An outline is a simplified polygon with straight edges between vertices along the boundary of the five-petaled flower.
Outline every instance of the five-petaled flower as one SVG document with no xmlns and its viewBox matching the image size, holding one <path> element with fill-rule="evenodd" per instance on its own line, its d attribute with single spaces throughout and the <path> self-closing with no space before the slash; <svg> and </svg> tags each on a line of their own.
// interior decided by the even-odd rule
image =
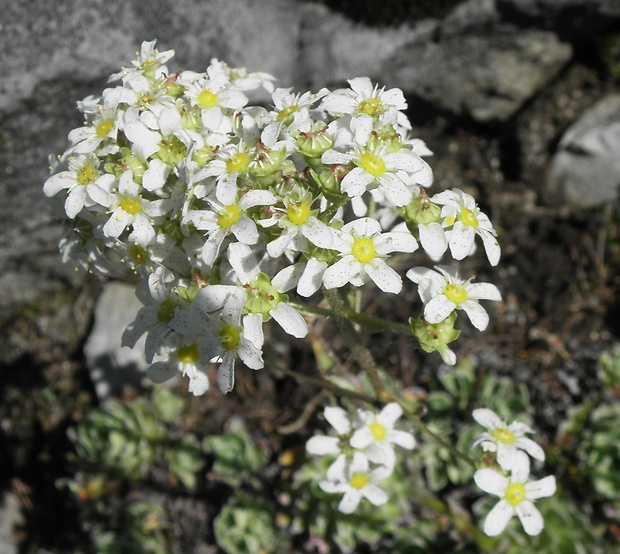
<svg viewBox="0 0 620 554">
<path fill-rule="evenodd" d="M 474 480 L 478 487 L 488 493 L 500 497 L 499 501 L 489 513 L 486 518 L 483 527 L 484 532 L 490 536 L 497 536 L 505 529 L 509 521 L 514 515 L 518 516 L 527 534 L 533 536 L 538 535 L 544 527 L 544 521 L 541 514 L 534 504 L 535 500 L 553 495 L 556 491 L 556 483 L 554 475 L 535 481 L 529 480 L 529 458 L 520 451 L 519 455 L 523 459 L 515 464 L 510 476 L 506 476 L 494 469 L 486 468 L 478 470 L 474 475 Z"/>
</svg>

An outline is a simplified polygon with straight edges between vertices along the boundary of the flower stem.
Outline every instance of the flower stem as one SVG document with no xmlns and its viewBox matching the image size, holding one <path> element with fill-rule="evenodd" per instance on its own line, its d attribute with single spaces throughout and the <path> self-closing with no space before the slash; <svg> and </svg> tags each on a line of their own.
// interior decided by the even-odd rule
<svg viewBox="0 0 620 554">
<path fill-rule="evenodd" d="M 324 293 L 333 310 L 332 317 L 355 358 L 362 369 L 367 375 L 379 399 L 383 401 L 389 401 L 392 397 L 386 390 L 377 372 L 377 365 L 369 349 L 364 345 L 361 337 L 351 322 L 346 313 L 346 309 L 344 301 L 338 290 L 334 289 L 327 289 Z"/>
</svg>

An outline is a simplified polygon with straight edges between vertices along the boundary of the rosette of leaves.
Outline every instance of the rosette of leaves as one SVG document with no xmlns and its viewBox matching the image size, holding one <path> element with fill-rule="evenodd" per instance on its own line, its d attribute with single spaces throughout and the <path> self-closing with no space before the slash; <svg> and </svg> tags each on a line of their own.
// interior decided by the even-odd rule
<svg viewBox="0 0 620 554">
<path fill-rule="evenodd" d="M 165 466 L 170 480 L 174 482 L 180 481 L 186 488 L 191 489 L 195 486 L 197 473 L 205 463 L 197 438 L 190 433 L 180 434 L 173 429 L 173 423 L 178 421 L 186 403 L 163 386 L 153 393 L 153 399 L 139 398 L 129 403 L 112 400 L 102 408 L 92 412 L 74 429 L 69 430 L 69 435 L 77 450 L 73 460 L 85 474 L 90 474 L 95 482 L 98 476 L 113 480 L 135 482 L 145 477 L 152 468 Z"/>
</svg>

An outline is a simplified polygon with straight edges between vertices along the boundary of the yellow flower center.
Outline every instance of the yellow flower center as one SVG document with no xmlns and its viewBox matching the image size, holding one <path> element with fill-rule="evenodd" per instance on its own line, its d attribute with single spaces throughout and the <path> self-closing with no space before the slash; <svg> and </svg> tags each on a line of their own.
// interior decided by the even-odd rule
<svg viewBox="0 0 620 554">
<path fill-rule="evenodd" d="M 443 292 L 446 297 L 451 301 L 458 306 L 467 300 L 468 298 L 465 288 L 457 284 L 451 284 L 446 285 Z"/>
<path fill-rule="evenodd" d="M 130 247 L 129 253 L 136 262 L 138 264 L 144 264 L 149 260 L 149 256 L 146 250 L 136 244 L 135 244 Z"/>
<path fill-rule="evenodd" d="M 378 115 L 382 112 L 382 104 L 378 98 L 371 98 L 361 102 L 359 108 L 360 112 L 367 115 L 371 116 Z"/>
<path fill-rule="evenodd" d="M 521 483 L 511 483 L 506 489 L 504 497 L 507 501 L 507 502 L 513 506 L 516 506 L 524 501 L 526 496 L 525 491 L 525 486 Z"/>
<path fill-rule="evenodd" d="M 367 153 L 361 156 L 360 166 L 368 173 L 375 177 L 379 177 L 385 173 L 386 169 L 385 163 L 382 158 L 374 154 L 370 153 Z"/>
<path fill-rule="evenodd" d="M 190 345 L 179 348 L 177 352 L 177 358 L 180 363 L 187 364 L 194 363 L 199 360 L 199 355 L 198 348 L 196 343 Z"/>
<path fill-rule="evenodd" d="M 157 313 L 157 318 L 159 322 L 164 323 L 169 321 L 173 318 L 176 305 L 174 301 L 170 298 L 166 299 L 159 305 Z"/>
<path fill-rule="evenodd" d="M 373 437 L 376 441 L 382 441 L 386 439 L 387 433 L 387 429 L 381 424 L 377 422 L 373 422 L 370 426 L 370 430 Z"/>
<path fill-rule="evenodd" d="M 218 217 L 218 225 L 222 228 L 226 229 L 229 228 L 238 222 L 242 214 L 241 208 L 238 205 L 234 204 L 225 207 Z"/>
<path fill-rule="evenodd" d="M 352 475 L 350 482 L 351 487 L 358 489 L 362 489 L 368 484 L 369 480 L 366 474 L 357 473 Z"/>
<path fill-rule="evenodd" d="M 287 209 L 287 214 L 289 221 L 295 225 L 302 225 L 306 223 L 310 216 L 310 208 L 308 204 L 303 202 L 298 204 L 291 204 Z"/>
<path fill-rule="evenodd" d="M 95 131 L 97 136 L 99 137 L 103 137 L 105 136 L 112 130 L 113 126 L 113 121 L 111 120 L 104 120 L 97 125 Z"/>
<path fill-rule="evenodd" d="M 291 105 L 286 107 L 279 112 L 276 119 L 280 121 L 286 120 L 288 118 L 295 112 L 299 109 L 299 106 L 295 105 Z"/>
<path fill-rule="evenodd" d="M 492 436 L 499 442 L 506 444 L 513 444 L 516 439 L 515 435 L 510 430 L 503 428 L 499 428 L 492 431 Z"/>
<path fill-rule="evenodd" d="M 208 90 L 204 90 L 197 95 L 197 101 L 198 105 L 202 108 L 210 108 L 216 106 L 218 102 L 218 98 L 216 94 Z"/>
<path fill-rule="evenodd" d="M 76 179 L 79 185 L 87 185 L 95 181 L 99 175 L 97 168 L 91 163 L 87 161 L 82 167 L 77 170 L 76 175 Z"/>
<path fill-rule="evenodd" d="M 226 163 L 226 168 L 229 173 L 244 172 L 247 168 L 249 164 L 250 159 L 249 155 L 244 152 L 238 152 L 229 158 Z"/>
<path fill-rule="evenodd" d="M 358 237 L 354 242 L 352 248 L 352 254 L 357 261 L 364 264 L 369 262 L 376 257 L 376 251 L 372 239 L 365 237 Z"/>
<path fill-rule="evenodd" d="M 133 198 L 126 197 L 121 200 L 120 205 L 121 209 L 130 214 L 133 215 L 137 214 L 142 211 L 141 205 L 139 201 Z"/>
<path fill-rule="evenodd" d="M 458 219 L 464 223 L 465 225 L 477 228 L 479 224 L 478 219 L 473 211 L 467 208 L 463 208 L 458 217 Z"/>
<path fill-rule="evenodd" d="M 219 339 L 223 347 L 227 350 L 235 350 L 239 345 L 241 341 L 240 335 L 241 331 L 241 327 L 238 328 L 234 326 L 230 325 L 226 325 L 220 330 L 219 335 Z"/>
</svg>

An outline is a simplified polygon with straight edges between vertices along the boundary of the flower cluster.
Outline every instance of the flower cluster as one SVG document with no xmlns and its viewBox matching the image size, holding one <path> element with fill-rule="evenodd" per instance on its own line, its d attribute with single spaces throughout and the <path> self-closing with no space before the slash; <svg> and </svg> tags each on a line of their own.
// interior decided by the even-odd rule
<svg viewBox="0 0 620 554">
<path fill-rule="evenodd" d="M 392 475 L 396 459 L 394 445 L 410 450 L 415 447 L 416 441 L 412 434 L 395 428 L 396 423 L 403 413 L 402 408 L 396 403 L 389 403 L 378 414 L 371 411 L 358 409 L 355 414 L 352 421 L 347 412 L 339 407 L 325 407 L 324 416 L 340 436 L 314 436 L 306 444 L 307 453 L 318 455 L 335 455 L 336 458 L 327 471 L 326 479 L 320 482 L 319 486 L 327 493 L 344 493 L 339 505 L 339 510 L 344 513 L 353 513 L 363 497 L 376 506 L 386 503 L 388 495 L 376 484 Z"/>
<path fill-rule="evenodd" d="M 534 432 L 528 425 L 518 422 L 507 424 L 494 412 L 485 408 L 473 410 L 473 418 L 488 430 L 475 441 L 474 446 L 480 444 L 485 451 L 495 453 L 498 468 L 487 467 L 477 471 L 474 476 L 475 483 L 484 491 L 499 497 L 499 501 L 489 513 L 484 523 L 484 532 L 491 537 L 501 533 L 514 515 L 518 516 L 527 534 L 538 535 L 544 527 L 544 522 L 541 514 L 534 504 L 536 499 L 553 495 L 557 489 L 554 475 L 535 481 L 530 480 L 530 456 L 539 461 L 544 461 L 545 457 L 543 449 L 536 443 L 523 435 Z"/>
<path fill-rule="evenodd" d="M 285 88 L 275 88 L 271 75 L 232 68 L 214 58 L 205 72 L 183 71 L 171 74 L 166 65 L 175 52 L 158 52 L 154 41 L 143 43 L 135 61 L 111 78 L 101 97 L 89 97 L 78 103 L 86 124 L 70 133 L 68 150 L 52 163 L 52 174 L 44 184 L 44 193 L 62 205 L 68 224 L 60 246 L 65 260 L 71 259 L 90 271 L 137 281 L 137 294 L 144 306 L 122 337 L 125 345 L 132 346 L 145 334 L 149 377 L 159 383 L 179 373 L 188 377 L 190 391 L 200 395 L 209 388 L 206 366 L 218 363 L 217 382 L 223 392 L 233 389 L 235 359 L 256 370 L 263 367 L 263 325 L 272 318 L 290 335 L 303 338 L 308 331 L 299 297 L 308 298 L 322 290 L 373 283 L 383 292 L 398 294 L 404 282 L 390 264 L 392 255 L 423 250 L 436 262 L 448 251 L 456 261 L 472 254 L 479 236 L 491 265 L 497 264 L 501 253 L 491 224 L 471 196 L 457 189 L 428 196 L 433 174 L 423 156 L 431 154 L 423 142 L 410 136 L 411 126 L 403 111 L 407 106 L 401 90 L 377 88 L 366 76 L 350 80 L 348 88 L 296 94 Z M 423 317 L 410 320 L 412 332 L 426 352 L 437 351 L 449 365 L 457 360 L 447 345 L 458 336 L 453 321 L 461 308 L 480 331 L 487 326 L 488 317 L 478 300 L 500 300 L 499 291 L 491 284 L 471 284 L 443 265 L 434 270 L 415 267 L 407 273 L 425 305 Z M 250 104 L 250 96 L 260 88 L 272 95 L 271 108 Z"/>
</svg>

